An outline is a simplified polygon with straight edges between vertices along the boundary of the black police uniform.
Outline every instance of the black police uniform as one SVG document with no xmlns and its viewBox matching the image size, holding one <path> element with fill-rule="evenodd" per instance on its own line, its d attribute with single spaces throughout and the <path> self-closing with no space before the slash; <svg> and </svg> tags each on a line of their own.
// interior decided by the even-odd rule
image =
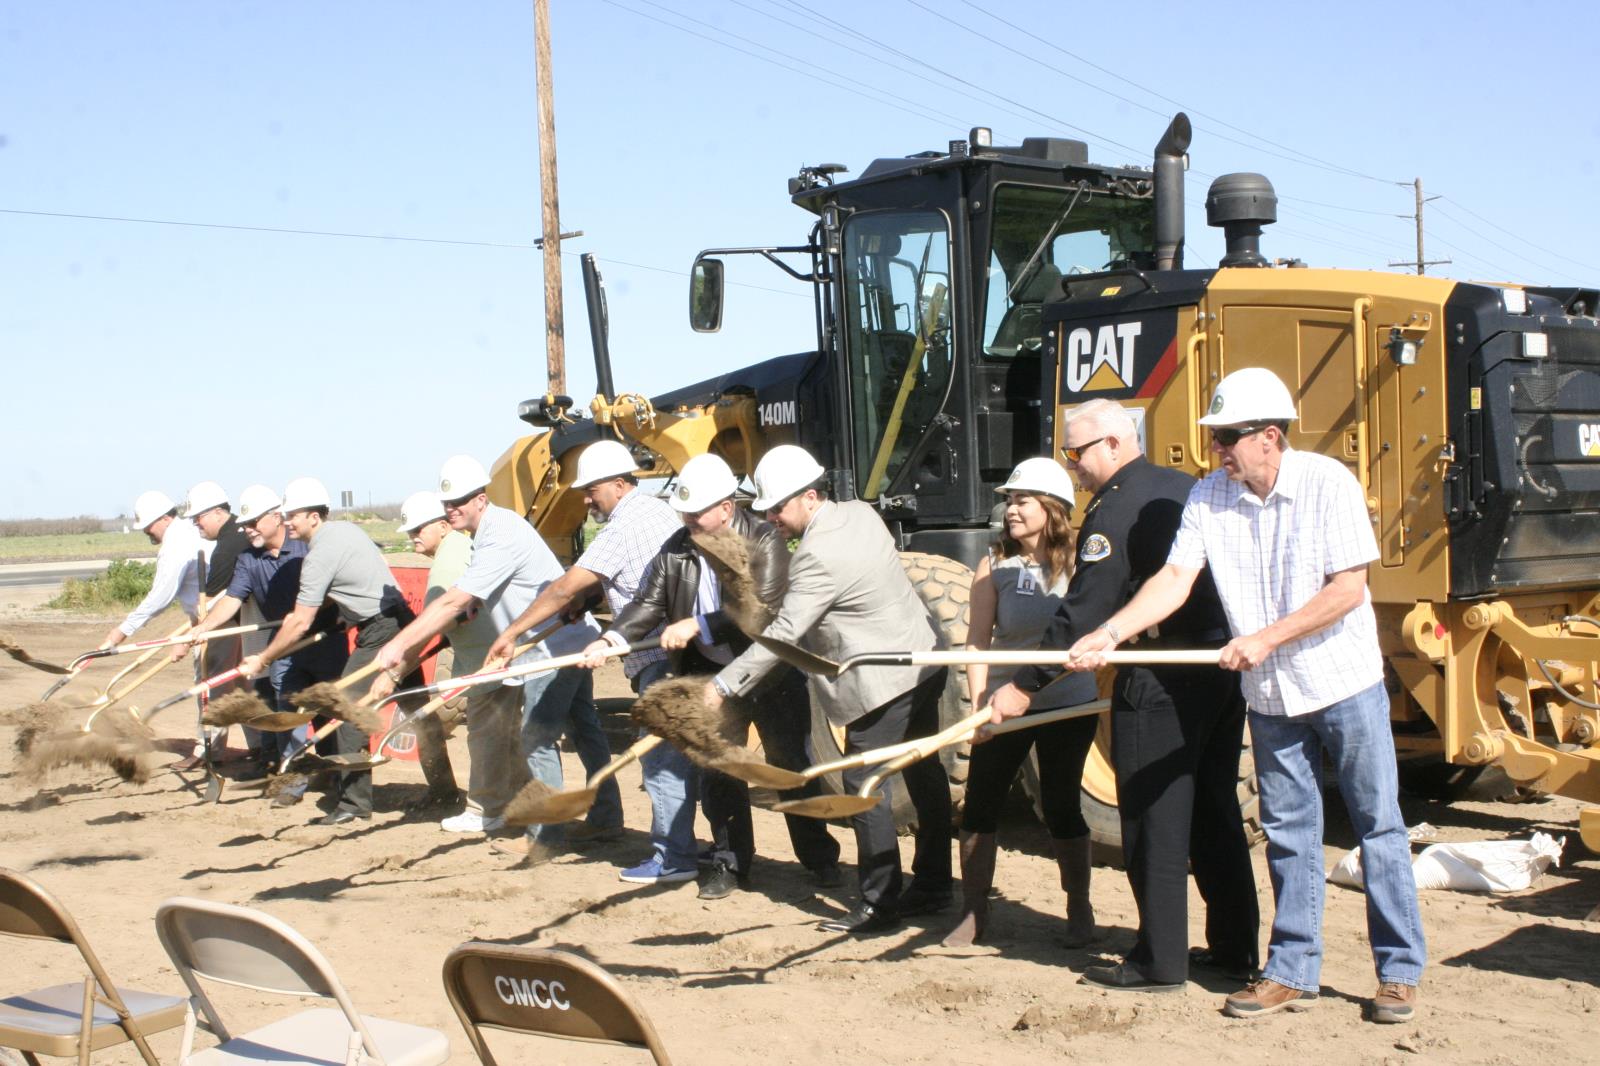
<svg viewBox="0 0 1600 1066">
<path fill-rule="evenodd" d="M 1178 983 L 1186 980 L 1188 967 L 1187 876 L 1190 865 L 1207 908 L 1206 939 L 1211 954 L 1220 964 L 1255 969 L 1258 959 L 1259 912 L 1248 846 L 1235 794 L 1246 711 L 1237 674 L 1207 666 L 1124 667 L 1117 671 L 1112 698 L 1112 742 L 1126 869 L 1140 915 L 1138 940 L 1124 962 L 1152 983 Z M 1077 566 L 1065 600 L 1042 640 L 1042 646 L 1066 648 L 1104 623 L 1166 562 L 1193 479 L 1180 471 L 1156 466 L 1141 456 L 1114 473 L 1086 507 L 1077 545 Z M 1140 649 L 1218 647 L 1228 639 L 1227 623 L 1208 570 L 1197 578 L 1188 601 L 1157 628 L 1143 635 L 1124 634 L 1124 640 Z M 1060 672 L 1055 667 L 1028 667 L 1015 678 L 1023 691 L 1035 691 Z"/>
</svg>

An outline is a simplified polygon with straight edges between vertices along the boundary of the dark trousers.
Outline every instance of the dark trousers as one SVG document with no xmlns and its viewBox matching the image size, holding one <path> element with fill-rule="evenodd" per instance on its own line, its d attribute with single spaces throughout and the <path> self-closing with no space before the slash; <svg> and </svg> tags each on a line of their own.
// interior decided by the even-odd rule
<svg viewBox="0 0 1600 1066">
<path fill-rule="evenodd" d="M 772 682 L 760 688 L 751 701 L 753 719 L 767 762 L 780 768 L 800 772 L 808 768 L 807 741 L 810 729 L 810 705 L 804 677 L 791 668 L 783 668 Z M 755 850 L 748 784 L 733 777 L 707 769 L 701 773 L 701 807 L 711 829 L 713 859 L 727 864 L 741 877 L 749 875 Z M 822 820 L 794 815 L 784 816 L 792 847 L 799 862 L 811 871 L 837 865 L 840 849 Z M 819 794 L 823 783 L 816 778 L 799 789 L 780 791 L 779 796 L 786 801 Z"/>
<path fill-rule="evenodd" d="M 989 834 L 997 832 L 998 818 L 1012 784 L 1030 749 L 1037 747 L 1041 808 L 1052 838 L 1073 840 L 1090 832 L 1082 814 L 1080 794 L 1084 766 L 1098 728 L 1099 716 L 1091 715 L 1031 729 L 999 734 L 972 747 L 961 825 L 963 832 Z"/>
<path fill-rule="evenodd" d="M 384 645 L 396 635 L 412 618 L 410 610 L 400 606 L 387 615 L 381 615 L 363 622 L 358 629 L 354 648 L 351 652 L 341 676 L 348 676 L 370 664 Z M 335 791 L 338 809 L 370 814 L 373 808 L 371 774 L 370 769 L 356 772 L 336 774 Z M 342 723 L 332 736 L 334 751 L 340 755 L 360 754 L 369 747 L 368 735 L 349 723 Z M 421 686 L 424 682 L 420 669 L 415 669 L 397 685 L 401 689 Z M 345 696 L 354 703 L 365 694 L 365 684 L 358 682 Z"/>
<path fill-rule="evenodd" d="M 1220 960 L 1257 965 L 1260 910 L 1236 791 L 1245 712 L 1237 674 L 1206 667 L 1123 668 L 1117 675 L 1112 705 L 1112 753 L 1116 773 L 1126 869 L 1139 914 L 1138 939 L 1125 960 L 1149 980 L 1165 983 L 1184 982 L 1188 971 L 1187 876 L 1190 865 L 1206 907 L 1206 944 Z"/>
<path fill-rule="evenodd" d="M 908 767 L 900 774 L 916 812 L 917 824 L 912 870 L 915 884 L 930 891 L 947 890 L 951 883 L 951 808 L 948 782 L 940 758 L 935 754 Z M 893 777 L 882 783 L 880 803 L 864 813 L 849 818 L 857 841 L 859 881 L 862 901 L 892 913 L 901 890 L 901 872 L 892 797 Z M 938 707 L 948 671 L 941 667 L 934 675 L 912 689 L 850 723 L 846 728 L 846 754 L 933 734 L 938 731 Z M 877 768 L 863 767 L 842 772 L 846 792 L 855 792 Z"/>
</svg>

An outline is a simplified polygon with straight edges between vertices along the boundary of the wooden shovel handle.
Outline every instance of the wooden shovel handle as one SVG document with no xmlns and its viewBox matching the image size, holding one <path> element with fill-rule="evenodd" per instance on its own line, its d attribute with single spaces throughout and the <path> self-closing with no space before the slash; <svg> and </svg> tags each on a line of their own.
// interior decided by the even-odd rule
<svg viewBox="0 0 1600 1066">
<path fill-rule="evenodd" d="M 663 738 L 657 735 L 652 734 L 638 740 L 622 753 L 611 760 L 607 765 L 596 772 L 586 783 L 586 788 L 595 789 L 602 783 L 626 766 L 637 760 L 660 744 Z"/>
</svg>

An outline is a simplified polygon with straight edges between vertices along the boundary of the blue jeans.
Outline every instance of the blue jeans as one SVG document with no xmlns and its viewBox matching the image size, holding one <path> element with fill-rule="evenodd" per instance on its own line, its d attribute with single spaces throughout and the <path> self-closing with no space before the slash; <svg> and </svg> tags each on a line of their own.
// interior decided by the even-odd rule
<svg viewBox="0 0 1600 1066">
<path fill-rule="evenodd" d="M 1389 698 L 1380 683 L 1317 711 L 1293 717 L 1250 712 L 1249 719 L 1276 910 L 1264 976 L 1286 986 L 1315 993 L 1319 988 L 1322 947 L 1321 929 L 1324 901 L 1323 808 L 1320 784 L 1324 749 L 1333 762 L 1340 792 L 1359 842 L 1367 908 L 1368 933 L 1379 981 L 1415 986 L 1420 980 L 1426 953 L 1406 828 L 1399 808 L 1396 761 L 1389 721 Z"/>
<path fill-rule="evenodd" d="M 587 776 L 592 776 L 611 760 L 610 748 L 599 721 L 593 697 L 593 674 L 573 666 L 554 671 L 531 675 L 523 688 L 523 717 L 521 745 L 533 778 L 559 791 L 563 786 L 563 773 L 557 743 L 564 733 L 571 737 Z M 587 823 L 599 829 L 622 826 L 622 807 L 619 789 L 613 777 L 602 784 L 587 817 Z M 526 832 L 530 840 L 548 845 L 558 842 L 564 835 L 561 825 L 530 825 Z"/>
<path fill-rule="evenodd" d="M 644 787 L 651 802 L 652 814 L 651 837 L 653 856 L 665 869 L 696 869 L 697 849 L 694 827 L 697 798 L 700 792 L 700 769 L 671 743 L 662 743 L 640 758 Z M 667 674 L 668 661 L 649 663 L 631 680 L 635 691 L 641 693 Z"/>
<path fill-rule="evenodd" d="M 297 692 L 316 682 L 303 670 L 298 668 L 293 657 L 273 661 L 269 666 L 267 676 L 255 682 L 256 693 L 275 711 L 290 711 L 294 709 L 291 697 Z M 247 730 L 247 736 L 253 734 L 258 739 L 259 749 L 268 762 L 273 773 L 277 773 L 284 757 L 309 739 L 311 729 L 310 725 L 302 725 L 293 730 L 284 732 Z M 292 795 L 301 795 L 306 791 L 308 779 L 302 776 L 297 782 L 286 786 L 283 790 Z"/>
</svg>

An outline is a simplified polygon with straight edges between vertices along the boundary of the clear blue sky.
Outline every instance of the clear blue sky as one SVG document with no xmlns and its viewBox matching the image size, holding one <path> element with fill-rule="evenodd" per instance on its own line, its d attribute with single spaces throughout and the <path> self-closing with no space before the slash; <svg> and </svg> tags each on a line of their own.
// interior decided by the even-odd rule
<svg viewBox="0 0 1600 1066">
<path fill-rule="evenodd" d="M 0 4 L 0 358 L 5 369 L 3 517 L 117 514 L 148 486 L 179 496 L 196 480 L 278 485 L 304 473 L 381 502 L 429 485 L 442 459 L 462 450 L 489 462 L 524 430 L 514 405 L 545 388 L 534 75 L 532 2 L 86 2 Z M 873 158 L 941 147 L 981 123 L 1009 144 L 1026 135 L 1081 136 L 1098 162 L 1142 163 L 1178 103 L 1197 125 L 1189 184 L 1189 265 L 1214 264 L 1222 246 L 1198 209 L 1211 176 L 1241 169 L 1268 173 L 1283 202 L 1264 249 L 1322 265 L 1373 268 L 1413 257 L 1410 178 L 1447 197 L 1429 205 L 1429 258 L 1454 258 L 1437 274 L 1531 282 L 1600 284 L 1600 227 L 1591 208 L 1600 126 L 1591 102 L 1592 51 L 1579 5 L 1346 2 L 1321 19 L 1295 5 L 1154 3 L 1143 8 L 995 0 L 551 0 L 563 229 L 584 231 L 564 258 L 570 392 L 585 401 L 594 388 L 577 253 L 594 251 L 608 281 L 617 387 L 650 393 L 813 343 L 805 291 L 756 261 L 733 264 L 725 331 L 696 336 L 686 326 L 687 265 L 703 246 L 802 242 L 811 217 L 787 203 L 785 181 L 802 163 L 841 162 L 857 172 Z M 371 235 L 339 237 L 104 220 L 112 218 Z"/>
</svg>

